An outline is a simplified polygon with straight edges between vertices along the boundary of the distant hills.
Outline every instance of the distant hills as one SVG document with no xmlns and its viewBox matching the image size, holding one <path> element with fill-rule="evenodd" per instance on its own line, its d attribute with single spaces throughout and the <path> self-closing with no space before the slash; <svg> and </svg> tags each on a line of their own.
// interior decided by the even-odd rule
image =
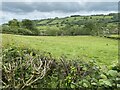
<svg viewBox="0 0 120 90">
<path fill-rule="evenodd" d="M 118 14 L 116 13 L 111 13 L 107 15 L 99 14 L 101 15 L 93 15 L 85 16 L 77 15 L 73 15 L 69 17 L 59 18 L 58 17 L 45 19 L 37 20 L 33 20 L 25 19 L 21 21 L 19 21 L 16 19 L 14 19 L 10 21 L 9 22 L 2 25 L 3 29 L 3 33 L 24 34 L 22 35 L 49 35 L 53 36 L 64 35 L 102 35 L 117 34 L 118 32 L 117 25 L 119 21 L 118 18 Z M 16 30 L 13 30 L 14 29 Z"/>
</svg>

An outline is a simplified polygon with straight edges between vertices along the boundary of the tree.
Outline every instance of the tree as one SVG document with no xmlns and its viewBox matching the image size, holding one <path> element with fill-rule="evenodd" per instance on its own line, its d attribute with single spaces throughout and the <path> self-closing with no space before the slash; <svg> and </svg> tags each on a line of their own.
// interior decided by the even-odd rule
<svg viewBox="0 0 120 90">
<path fill-rule="evenodd" d="M 57 36 L 59 33 L 59 28 L 55 27 L 49 27 L 51 28 L 46 28 L 46 32 L 44 32 L 48 35 L 53 36 Z"/>
<path fill-rule="evenodd" d="M 24 19 L 23 21 L 22 19 L 22 27 L 27 28 L 25 29 L 30 29 L 30 30 L 34 29 L 35 24 L 33 23 L 34 22 L 28 19 Z"/>
<path fill-rule="evenodd" d="M 87 31 L 88 33 L 87 34 L 98 36 L 101 34 L 102 36 L 103 32 L 103 29 L 100 27 L 103 27 L 104 28 L 101 23 L 99 23 L 95 21 L 90 21 L 86 22 L 86 23 L 84 27 Z"/>
<path fill-rule="evenodd" d="M 9 26 L 11 27 L 18 28 L 19 26 L 19 21 L 16 19 L 12 19 L 14 20 L 10 20 L 8 23 Z"/>
<path fill-rule="evenodd" d="M 116 24 L 111 23 L 107 25 L 106 28 L 109 29 L 109 33 L 112 34 L 118 34 L 118 32 L 117 28 L 118 28 L 117 24 Z"/>
<path fill-rule="evenodd" d="M 32 35 L 33 34 L 30 30 L 23 28 L 18 28 L 18 33 L 22 35 Z"/>
<path fill-rule="evenodd" d="M 39 35 L 40 32 L 39 31 L 36 27 L 35 23 L 31 20 L 27 19 L 23 19 L 25 20 L 22 20 L 21 24 L 22 22 L 22 28 L 25 28 L 31 30 L 34 35 Z"/>
<path fill-rule="evenodd" d="M 9 33 L 10 31 L 10 27 L 7 25 L 2 25 L 1 28 L 1 32 L 4 33 Z"/>
<path fill-rule="evenodd" d="M 84 27 L 87 31 L 87 35 L 88 34 L 94 35 L 93 30 L 94 32 L 94 25 L 93 21 L 87 21 L 84 26 Z"/>
</svg>

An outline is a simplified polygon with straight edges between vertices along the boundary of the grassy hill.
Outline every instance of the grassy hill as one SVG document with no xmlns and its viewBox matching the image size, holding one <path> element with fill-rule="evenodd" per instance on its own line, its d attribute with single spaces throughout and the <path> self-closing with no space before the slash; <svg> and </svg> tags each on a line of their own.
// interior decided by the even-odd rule
<svg viewBox="0 0 120 90">
<path fill-rule="evenodd" d="M 59 17 L 49 19 L 35 20 L 35 25 L 36 23 L 37 27 L 39 30 L 41 34 L 39 35 L 44 35 L 42 34 L 49 30 L 50 31 L 48 28 L 52 28 L 54 31 L 54 27 L 56 29 L 60 29 L 64 30 L 62 29 L 66 30 L 67 27 L 68 29 L 67 25 L 68 26 L 70 27 L 69 28 L 73 26 L 77 26 L 76 27 L 78 26 L 80 29 L 85 26 L 86 23 L 90 22 L 92 23 L 93 21 L 94 25 L 97 21 L 99 24 L 105 24 L 100 26 L 101 27 L 106 27 L 106 28 L 111 26 L 111 27 L 115 27 L 113 28 L 112 29 L 113 32 L 116 27 L 117 29 L 117 21 L 116 17 L 117 19 L 117 14 L 110 14 L 108 15 L 98 15 L 84 16 L 76 15 L 68 17 L 62 18 L 57 18 Z M 64 28 L 65 26 L 66 28 Z M 110 29 L 112 28 L 108 28 Z M 55 35 L 54 33 L 53 35 Z M 99 28 L 99 25 L 98 26 Z"/>
<path fill-rule="evenodd" d="M 61 18 L 56 17 L 54 18 L 43 19 L 39 20 L 35 20 L 23 19 L 22 21 L 18 21 L 17 19 L 10 20 L 9 22 L 2 25 L 2 33 L 12 34 L 29 35 L 46 36 L 68 36 L 85 35 L 103 36 L 106 36 L 114 34 L 118 34 L 118 20 L 117 13 L 113 13 L 115 14 L 101 15 L 93 15 L 85 16 L 75 15 L 67 17 Z"/>
</svg>

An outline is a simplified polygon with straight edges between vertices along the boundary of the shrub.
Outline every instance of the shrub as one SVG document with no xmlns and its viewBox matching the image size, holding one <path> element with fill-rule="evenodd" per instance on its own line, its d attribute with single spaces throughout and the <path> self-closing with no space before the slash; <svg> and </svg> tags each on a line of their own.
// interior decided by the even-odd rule
<svg viewBox="0 0 120 90">
<path fill-rule="evenodd" d="M 30 50 L 26 49 L 20 49 L 15 47 L 11 47 L 9 48 L 4 50 L 3 53 L 3 57 L 2 74 L 3 88 L 14 88 L 23 89 L 27 87 L 32 87 L 32 83 L 33 84 L 38 80 L 40 80 L 45 77 L 46 73 L 49 71 L 50 67 L 53 62 L 52 58 L 44 54 L 45 55 L 39 54 L 41 55 L 36 55 L 38 54 Z"/>
<path fill-rule="evenodd" d="M 32 35 L 33 34 L 30 30 L 23 28 L 18 28 L 18 33 L 24 35 Z"/>
<path fill-rule="evenodd" d="M 95 90 L 102 89 L 114 90 L 118 88 L 119 88 L 120 82 L 119 84 L 120 78 L 120 72 L 119 72 L 115 70 L 106 68 L 106 71 L 105 71 L 98 65 L 93 61 L 91 61 L 87 63 L 82 61 L 78 59 L 77 61 L 77 59 L 69 61 L 69 62 L 64 59 L 66 58 L 61 58 L 61 62 L 58 63 L 56 68 L 58 69 L 53 73 L 53 76 L 55 75 L 58 74 L 57 78 L 55 79 L 57 79 L 56 86 L 67 88 L 77 88 L 84 89 L 88 89 L 92 90 L 91 89 Z M 52 76 L 52 80 L 50 81 L 54 82 L 54 77 L 53 78 Z"/>
<path fill-rule="evenodd" d="M 2 70 L 2 78 L 3 88 L 16 88 L 21 89 L 40 88 L 77 88 L 81 89 L 100 90 L 106 90 L 104 89 L 111 90 L 115 90 L 119 88 L 120 88 L 120 69 L 119 65 L 116 65 L 111 68 L 104 67 L 104 71 L 102 68 L 102 66 L 97 65 L 96 62 L 91 60 L 92 61 L 86 62 L 79 60 L 81 59 L 68 60 L 64 57 L 62 57 L 58 60 L 54 59 L 51 55 L 50 53 L 44 52 L 40 52 L 33 50 L 25 48 L 21 48 L 13 46 L 10 46 L 10 47 L 3 50 L 2 57 L 3 61 Z"/>
</svg>

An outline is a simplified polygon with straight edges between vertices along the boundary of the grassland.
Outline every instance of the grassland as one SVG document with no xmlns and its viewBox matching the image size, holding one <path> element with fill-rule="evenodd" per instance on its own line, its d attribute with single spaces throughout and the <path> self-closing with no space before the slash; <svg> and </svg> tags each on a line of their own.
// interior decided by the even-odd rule
<svg viewBox="0 0 120 90">
<path fill-rule="evenodd" d="M 99 64 L 103 64 L 110 65 L 117 62 L 118 58 L 118 41 L 116 40 L 105 38 L 100 37 L 86 36 L 25 36 L 17 35 L 3 34 L 2 37 L 2 43 L 5 47 L 9 44 L 13 44 L 13 42 L 16 46 L 27 47 L 34 49 L 35 49 L 52 53 L 52 54 L 55 58 L 59 58 L 59 57 L 64 55 L 68 57 L 69 58 L 76 58 L 78 57 L 82 59 L 83 60 L 92 60 L 92 59 L 96 60 Z"/>
</svg>

